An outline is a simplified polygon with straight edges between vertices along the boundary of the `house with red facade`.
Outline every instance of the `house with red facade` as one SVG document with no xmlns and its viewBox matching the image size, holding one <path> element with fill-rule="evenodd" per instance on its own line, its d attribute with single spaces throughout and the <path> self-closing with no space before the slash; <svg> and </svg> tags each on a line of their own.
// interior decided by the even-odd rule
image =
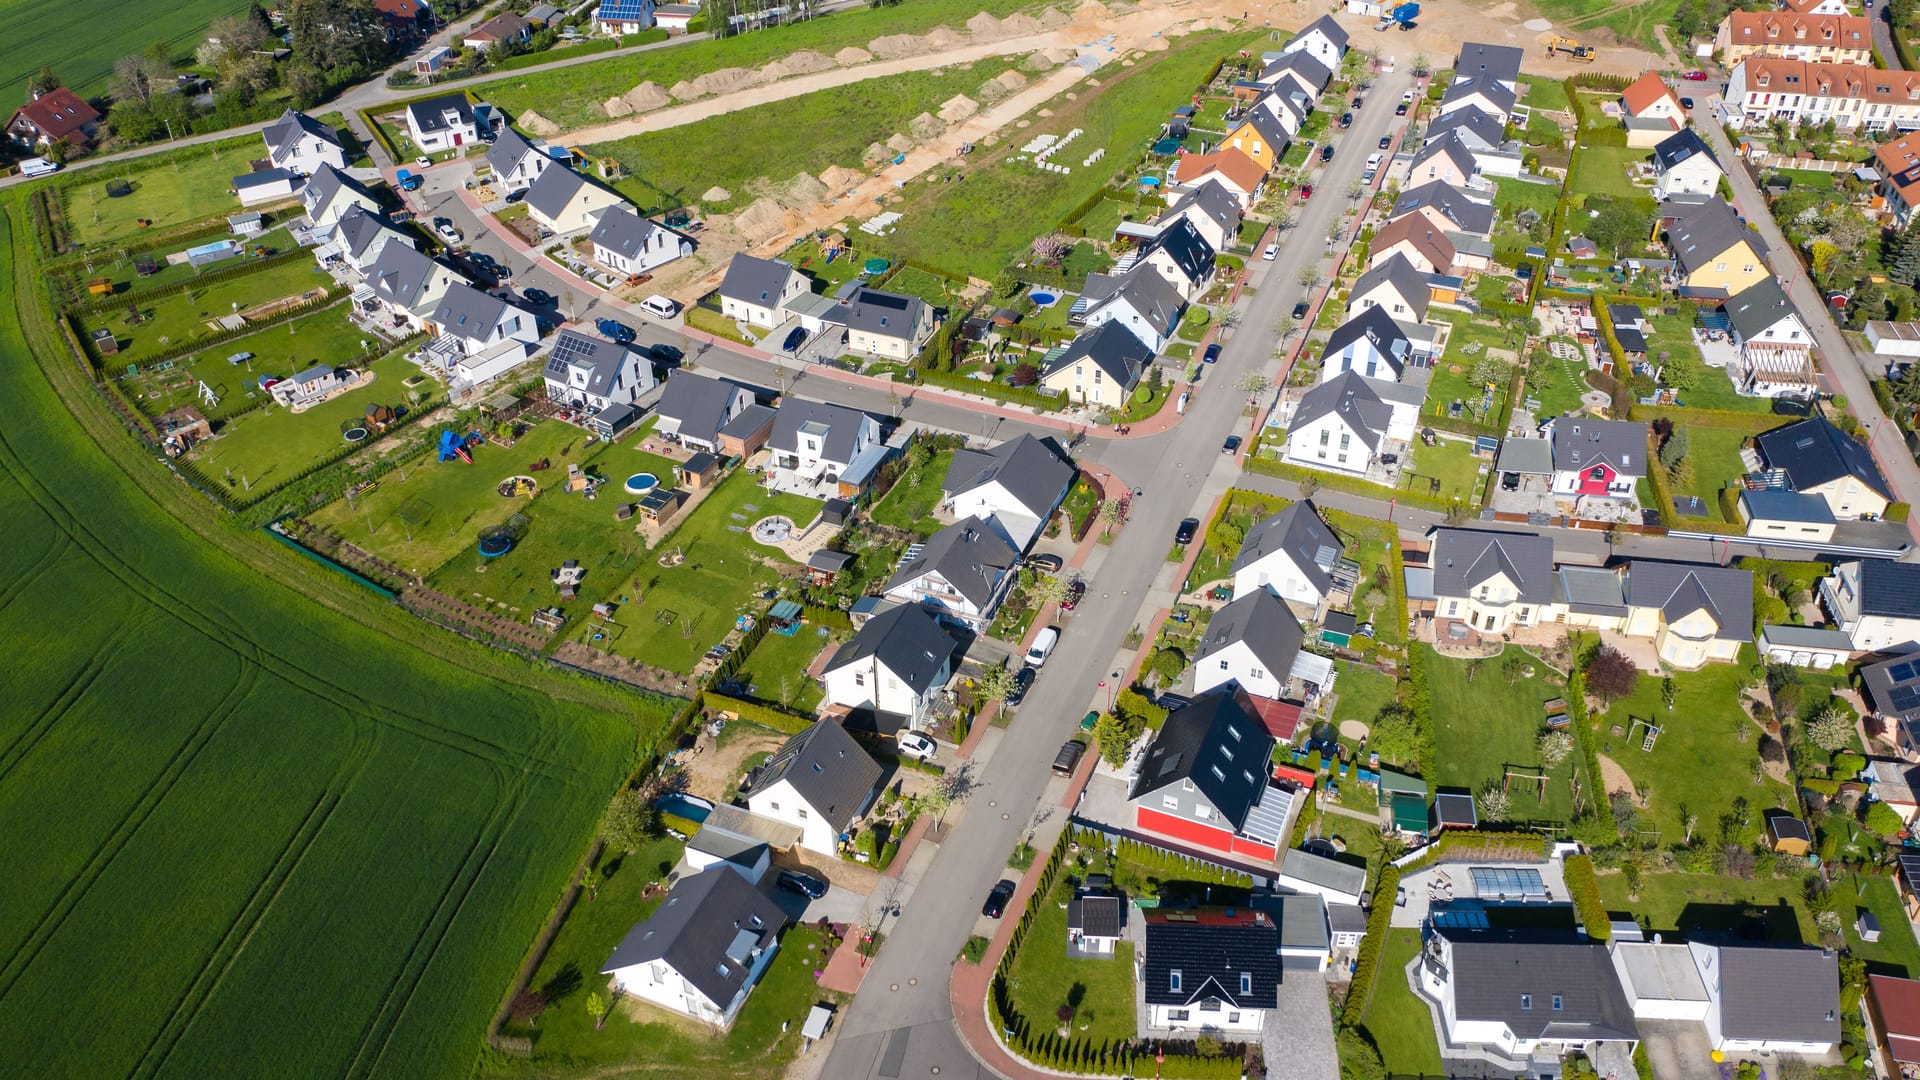
<svg viewBox="0 0 1920 1080">
<path fill-rule="evenodd" d="M 1648 426 L 1641 422 L 1596 419 L 1589 417 L 1560 417 L 1546 423 L 1541 430 L 1552 442 L 1553 494 L 1564 497 L 1636 499 L 1636 480 L 1647 475 Z"/>
<path fill-rule="evenodd" d="M 1128 794 L 1136 829 L 1196 850 L 1271 862 L 1285 849 L 1295 807 L 1295 787 L 1270 779 L 1269 765 L 1276 740 L 1242 693 L 1224 689 L 1197 696 L 1190 704 L 1168 716 L 1144 758 Z"/>
</svg>

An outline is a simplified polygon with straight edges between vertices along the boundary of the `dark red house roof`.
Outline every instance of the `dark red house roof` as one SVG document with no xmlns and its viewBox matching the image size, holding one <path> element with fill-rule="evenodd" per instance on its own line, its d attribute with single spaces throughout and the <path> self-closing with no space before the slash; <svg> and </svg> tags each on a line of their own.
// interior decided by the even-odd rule
<svg viewBox="0 0 1920 1080">
<path fill-rule="evenodd" d="M 84 100 L 70 90 L 60 87 L 46 93 L 17 110 L 9 128 L 23 118 L 30 122 L 34 132 L 51 140 L 60 140 L 80 132 L 85 139 L 84 128 L 99 121 L 100 114 Z"/>
</svg>

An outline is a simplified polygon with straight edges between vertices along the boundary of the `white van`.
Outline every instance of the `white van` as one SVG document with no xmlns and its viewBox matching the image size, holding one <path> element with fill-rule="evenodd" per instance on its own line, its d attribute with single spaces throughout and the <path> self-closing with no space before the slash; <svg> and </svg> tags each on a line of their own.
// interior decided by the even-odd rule
<svg viewBox="0 0 1920 1080">
<path fill-rule="evenodd" d="M 61 166 L 42 157 L 36 157 L 21 162 L 19 167 L 22 175 L 30 178 L 50 175 L 60 170 Z"/>
<path fill-rule="evenodd" d="M 1059 639 L 1059 630 L 1054 627 L 1047 627 L 1041 631 L 1027 652 L 1025 659 L 1026 665 L 1036 668 L 1042 667 Z"/>
<path fill-rule="evenodd" d="M 676 315 L 679 309 L 675 302 L 667 298 L 657 295 L 646 297 L 641 306 L 647 313 L 661 319 L 671 319 Z"/>
</svg>

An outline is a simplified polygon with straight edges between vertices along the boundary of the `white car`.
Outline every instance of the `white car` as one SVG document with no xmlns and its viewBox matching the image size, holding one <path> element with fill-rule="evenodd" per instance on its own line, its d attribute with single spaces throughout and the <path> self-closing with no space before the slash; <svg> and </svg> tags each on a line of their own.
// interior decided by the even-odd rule
<svg viewBox="0 0 1920 1080">
<path fill-rule="evenodd" d="M 1040 632 L 1027 652 L 1025 658 L 1025 664 L 1038 669 L 1043 666 L 1059 639 L 1059 630 L 1054 627 L 1048 627 Z"/>
<path fill-rule="evenodd" d="M 450 244 L 457 245 L 461 243 L 463 238 L 459 230 L 450 222 L 441 222 L 436 225 L 436 230 L 442 239 Z"/>
<path fill-rule="evenodd" d="M 1268 245 L 1264 250 L 1262 256 L 1264 261 L 1276 261 L 1279 251 L 1278 243 L 1274 243 Z"/>
<path fill-rule="evenodd" d="M 902 756 L 925 762 L 932 761 L 937 753 L 937 743 L 930 737 L 922 733 L 910 731 L 901 731 L 897 738 L 897 747 Z"/>
<path fill-rule="evenodd" d="M 427 168 L 432 166 L 433 162 L 431 158 L 425 155 L 422 155 L 415 158 L 413 163 L 422 168 Z"/>
</svg>

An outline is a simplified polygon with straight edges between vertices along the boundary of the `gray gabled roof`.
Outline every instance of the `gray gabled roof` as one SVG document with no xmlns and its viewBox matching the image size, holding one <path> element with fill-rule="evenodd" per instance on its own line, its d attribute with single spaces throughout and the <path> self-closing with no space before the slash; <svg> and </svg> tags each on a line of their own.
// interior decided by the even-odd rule
<svg viewBox="0 0 1920 1080">
<path fill-rule="evenodd" d="M 656 409 L 658 416 L 678 421 L 678 434 L 709 443 L 715 438 L 726 418 L 728 407 L 743 387 L 729 381 L 707 377 L 682 370 L 675 370 L 668 378 Z"/>
<path fill-rule="evenodd" d="M 1330 414 L 1337 414 L 1350 429 L 1360 436 L 1370 449 L 1377 447 L 1379 438 L 1388 430 L 1392 409 L 1374 391 L 1365 378 L 1349 370 L 1309 391 L 1299 401 L 1289 433 L 1303 428 L 1308 424 Z"/>
<path fill-rule="evenodd" d="M 1156 791 L 1188 779 L 1225 822 L 1236 830 L 1243 826 L 1265 790 L 1268 763 L 1276 740 L 1261 720 L 1243 705 L 1241 694 L 1221 688 L 1201 695 L 1167 717 L 1141 764 L 1128 796 L 1135 802 Z"/>
<path fill-rule="evenodd" d="M 335 199 L 345 192 L 358 194 L 378 206 L 378 200 L 368 188 L 345 173 L 329 164 L 323 164 L 310 175 L 302 192 L 303 205 L 310 218 L 316 218 L 323 214 Z"/>
<path fill-rule="evenodd" d="M 640 217 L 625 206 L 613 206 L 602 214 L 589 234 L 589 241 L 629 259 L 637 258 L 654 232 L 671 232 L 647 218 Z"/>
<path fill-rule="evenodd" d="M 1384 307 L 1376 306 L 1362 311 L 1335 329 L 1329 336 L 1322 350 L 1323 367 L 1332 359 L 1350 351 L 1363 352 L 1369 349 L 1383 358 L 1397 379 L 1408 363 L 1412 348 L 1408 338 Z M 1347 370 L 1358 371 L 1358 365 L 1352 365 Z"/>
<path fill-rule="evenodd" d="M 1293 41 L 1297 41 L 1316 31 L 1322 34 L 1333 44 L 1343 52 L 1348 48 L 1349 40 L 1347 33 L 1330 15 L 1323 15 L 1294 35 Z"/>
<path fill-rule="evenodd" d="M 1364 893 L 1368 874 L 1366 866 L 1349 863 L 1301 849 L 1295 848 L 1285 852 L 1280 869 L 1281 875 L 1314 884 L 1343 893 L 1358 894 Z"/>
<path fill-rule="evenodd" d="M 1277 924 L 1264 912 L 1243 909 L 1228 918 L 1217 912 L 1193 913 L 1176 922 L 1158 914 L 1146 916 L 1141 978 L 1143 999 L 1147 1005 L 1187 1006 L 1214 997 L 1230 1003 L 1232 1008 L 1275 1009 L 1281 975 L 1279 958 L 1280 934 Z M 1241 974 L 1250 975 L 1249 993 L 1241 994 Z M 1179 989 L 1173 989 L 1173 972 L 1179 972 Z"/>
<path fill-rule="evenodd" d="M 1322 594 L 1333 584 L 1330 571 L 1342 554 L 1343 543 L 1321 518 L 1310 500 L 1292 504 L 1248 529 L 1231 569 L 1236 573 L 1259 562 L 1275 552 L 1285 552 L 1296 568 Z"/>
<path fill-rule="evenodd" d="M 1139 253 L 1143 260 L 1155 251 L 1165 252 L 1185 279 L 1196 286 L 1210 277 L 1214 271 L 1215 252 L 1191 221 L 1183 217 L 1173 222 Z"/>
<path fill-rule="evenodd" d="M 1859 562 L 1860 609 L 1862 614 L 1907 619 L 1920 618 L 1920 564 L 1904 563 L 1881 559 L 1866 559 Z"/>
<path fill-rule="evenodd" d="M 524 201 L 530 208 L 538 211 L 550 219 L 562 213 L 580 191 L 591 184 L 587 177 L 557 161 L 553 166 L 546 168 L 529 186 Z"/>
<path fill-rule="evenodd" d="M 1634 560 L 1629 564 L 1626 582 L 1626 601 L 1632 607 L 1658 607 L 1667 621 L 1675 621 L 1705 607 L 1718 625 L 1717 638 L 1742 642 L 1753 640 L 1753 579 L 1751 571 L 1708 565 Z"/>
<path fill-rule="evenodd" d="M 1722 199 L 1716 197 L 1685 207 L 1667 228 L 1668 246 L 1675 261 L 1684 273 L 1690 274 L 1714 262 L 1737 243 L 1746 242 L 1759 257 L 1767 251 L 1766 243 L 1760 234 L 1746 226 L 1732 206 Z"/>
<path fill-rule="evenodd" d="M 1048 369 L 1049 374 L 1068 368 L 1083 357 L 1090 360 L 1119 385 L 1130 391 L 1152 360 L 1154 352 L 1117 318 L 1080 333 Z"/>
<path fill-rule="evenodd" d="M 767 762 L 752 774 L 752 790 L 763 791 L 785 779 L 809 808 L 838 832 L 843 832 L 866 809 L 885 770 L 834 720 L 821 720 L 790 738 Z"/>
<path fill-rule="evenodd" d="M 926 301 L 916 296 L 884 291 L 861 286 L 844 301 L 845 325 L 850 329 L 878 336 L 912 340 L 927 307 Z"/>
<path fill-rule="evenodd" d="M 828 673 L 872 657 L 910 687 L 917 697 L 933 688 L 935 679 L 948 663 L 958 644 L 932 616 L 915 604 L 897 606 L 867 621 L 853 637 L 836 651 L 824 670 Z"/>
<path fill-rule="evenodd" d="M 1242 218 L 1241 208 L 1231 192 L 1216 180 L 1208 179 L 1195 186 L 1177 200 L 1158 220 L 1163 222 L 1170 221 L 1177 215 L 1184 215 L 1189 208 L 1194 208 L 1221 227 L 1227 236 L 1233 235 Z"/>
<path fill-rule="evenodd" d="M 1553 595 L 1553 544 L 1551 538 L 1530 534 L 1443 528 L 1435 530 L 1430 566 L 1433 572 L 1436 597 L 1468 597 L 1476 586 L 1502 573 L 1515 585 L 1521 600 L 1535 604 L 1549 603 Z"/>
<path fill-rule="evenodd" d="M 1435 180 L 1403 192 L 1395 202 L 1388 217 L 1390 221 L 1430 206 L 1462 231 L 1479 234 L 1488 233 L 1493 227 L 1496 209 L 1489 203 L 1475 200 L 1460 189 L 1445 181 Z"/>
<path fill-rule="evenodd" d="M 1820 948 L 1720 945 L 1721 1030 L 1725 1038 L 1787 1042 L 1838 1042 L 1841 1037 L 1838 956 Z"/>
<path fill-rule="evenodd" d="M 890 589 L 910 582 L 928 573 L 936 573 L 977 608 L 984 608 L 991 599 L 998 581 L 1019 562 L 1019 553 L 980 517 L 973 516 L 945 527 L 935 533 L 915 557 L 903 563 L 889 583 Z"/>
<path fill-rule="evenodd" d="M 1479 78 L 1457 79 L 1444 93 L 1441 104 L 1443 110 L 1449 105 L 1478 95 L 1502 115 L 1510 116 L 1517 101 L 1516 93 L 1500 82 Z"/>
<path fill-rule="evenodd" d="M 1120 937 L 1125 921 L 1125 904 L 1120 895 L 1082 892 L 1072 898 L 1068 905 L 1067 928 L 1091 937 L 1114 938 Z"/>
<path fill-rule="evenodd" d="M 490 336 L 508 310 L 508 305 L 499 298 L 464 283 L 454 283 L 443 295 L 431 318 L 446 333 L 457 336 L 482 338 Z"/>
<path fill-rule="evenodd" d="M 1464 140 L 1469 136 L 1489 148 L 1501 147 L 1505 141 L 1505 126 L 1499 119 L 1477 108 L 1455 109 L 1437 118 L 1428 127 L 1423 138 L 1423 146 L 1451 136 Z"/>
<path fill-rule="evenodd" d="M 1795 490 L 1810 489 L 1850 475 L 1882 497 L 1891 499 L 1892 495 L 1866 448 L 1823 417 L 1815 416 L 1760 434 L 1755 439 L 1768 468 L 1784 470 Z"/>
<path fill-rule="evenodd" d="M 1555 472 L 1582 471 L 1605 464 L 1623 477 L 1640 477 L 1647 475 L 1648 427 L 1644 422 L 1596 419 L 1591 417 L 1562 417 L 1550 422 Z"/>
<path fill-rule="evenodd" d="M 1742 491 L 1740 497 L 1751 519 L 1830 525 L 1835 524 L 1836 520 L 1826 499 L 1819 495 L 1778 489 L 1760 489 Z"/>
<path fill-rule="evenodd" d="M 380 215 L 357 204 L 340 217 L 334 226 L 333 237 L 342 243 L 348 253 L 357 260 L 383 233 L 409 247 L 416 245 L 413 237 L 395 228 Z"/>
<path fill-rule="evenodd" d="M 1450 132 L 1447 136 L 1428 142 L 1414 158 L 1411 168 L 1416 171 L 1425 163 L 1438 156 L 1445 156 L 1465 177 L 1476 174 L 1477 167 L 1470 150 L 1457 134 Z"/>
<path fill-rule="evenodd" d="M 1258 81 L 1271 85 L 1277 78 L 1290 71 L 1297 73 L 1311 86 L 1316 94 L 1327 86 L 1332 77 L 1332 71 L 1305 51 L 1296 51 L 1269 63 L 1262 71 Z"/>
<path fill-rule="evenodd" d="M 454 113 L 458 122 L 464 125 L 474 123 L 473 106 L 463 91 L 436 96 L 409 104 L 407 110 L 416 128 L 424 134 L 448 129 L 452 126 L 445 117 L 450 112 Z"/>
<path fill-rule="evenodd" d="M 456 275 L 424 254 L 405 244 L 389 243 L 383 247 L 378 258 L 366 273 L 366 282 L 380 299 L 411 310 L 420 300 L 423 289 L 435 274 Z"/>
<path fill-rule="evenodd" d="M 1402 253 L 1397 252 L 1378 263 L 1361 275 L 1348 294 L 1353 297 L 1364 296 L 1384 282 L 1390 284 L 1394 290 L 1412 309 L 1414 321 L 1424 321 L 1431 297 L 1427 274 L 1422 274 Z"/>
<path fill-rule="evenodd" d="M 1759 280 L 1725 302 L 1723 307 L 1732 328 L 1743 341 L 1750 340 L 1763 333 L 1785 318 L 1798 316 L 1795 309 L 1775 278 L 1769 276 Z"/>
<path fill-rule="evenodd" d="M 1252 127 L 1277 157 L 1291 144 L 1291 135 L 1276 113 L 1270 108 L 1254 107 L 1242 119 L 1242 123 Z M 1281 95 L 1269 93 L 1277 100 L 1286 101 Z"/>
<path fill-rule="evenodd" d="M 789 398 L 777 410 L 768 444 L 772 449 L 793 452 L 799 451 L 799 436 L 803 427 L 816 424 L 814 430 L 825 429 L 820 457 L 827 462 L 849 463 L 853 458 L 859 431 L 869 419 L 867 414 L 839 405 Z"/>
<path fill-rule="evenodd" d="M 1457 1020 L 1503 1022 L 1518 1038 L 1576 1042 L 1599 1039 L 1628 1041 L 1637 1037 L 1633 1014 L 1604 943 L 1592 941 L 1567 930 L 1510 930 L 1437 927 L 1434 931 L 1451 941 L 1450 983 Z"/>
<path fill-rule="evenodd" d="M 779 259 L 767 259 L 740 253 L 733 256 L 718 290 L 719 295 L 755 306 L 772 307 L 777 305 L 787 280 L 795 271 L 791 264 Z"/>
<path fill-rule="evenodd" d="M 1683 128 L 1659 142 L 1653 149 L 1656 166 L 1661 172 L 1694 158 L 1704 157 L 1713 162 L 1717 170 L 1719 164 L 1711 151 L 1691 127 Z"/>
<path fill-rule="evenodd" d="M 1161 335 L 1170 334 L 1187 304 L 1173 285 L 1149 267 L 1136 266 L 1121 276 L 1088 274 L 1085 294 L 1091 302 L 1088 311 L 1090 315 L 1114 303 L 1124 301 Z"/>
<path fill-rule="evenodd" d="M 744 406 L 734 417 L 719 428 L 719 435 L 743 440 L 755 433 L 774 419 L 778 413 L 773 409 L 756 403 Z"/>
<path fill-rule="evenodd" d="M 545 151 L 536 146 L 514 129 L 508 127 L 501 131 L 486 155 L 486 163 L 497 173 L 503 175 L 513 171 L 527 156 L 546 157 Z"/>
<path fill-rule="evenodd" d="M 1304 632 L 1284 603 L 1267 589 L 1257 589 L 1214 612 L 1199 646 L 1196 663 L 1236 644 L 1244 643 L 1270 675 L 1284 682 L 1304 642 Z"/>
<path fill-rule="evenodd" d="M 586 391 L 598 397 L 608 397 L 615 381 L 623 371 L 634 351 L 625 345 L 569 328 L 562 330 L 555 340 L 545 368 L 545 375 L 565 383 L 571 370 L 587 371 Z"/>
<path fill-rule="evenodd" d="M 1517 82 L 1525 53 L 1518 47 L 1469 42 L 1462 45 L 1454 66 L 1455 80 L 1483 75 L 1490 81 Z"/>
<path fill-rule="evenodd" d="M 337 148 L 344 148 L 336 130 L 295 109 L 287 108 L 280 117 L 263 130 L 263 136 L 271 156 L 277 156 L 291 150 L 305 137 L 315 137 Z"/>
<path fill-rule="evenodd" d="M 1030 434 L 1023 434 L 983 451 L 956 452 L 943 483 L 943 490 L 949 498 L 997 481 L 1018 502 L 1037 518 L 1050 514 L 1077 471 L 1053 445 Z"/>
<path fill-rule="evenodd" d="M 754 954 L 774 944 L 786 920 L 780 905 L 728 866 L 714 866 L 677 882 L 650 917 L 630 930 L 601 969 L 603 974 L 662 959 L 711 1001 L 724 1010 L 746 985 Z"/>
</svg>

